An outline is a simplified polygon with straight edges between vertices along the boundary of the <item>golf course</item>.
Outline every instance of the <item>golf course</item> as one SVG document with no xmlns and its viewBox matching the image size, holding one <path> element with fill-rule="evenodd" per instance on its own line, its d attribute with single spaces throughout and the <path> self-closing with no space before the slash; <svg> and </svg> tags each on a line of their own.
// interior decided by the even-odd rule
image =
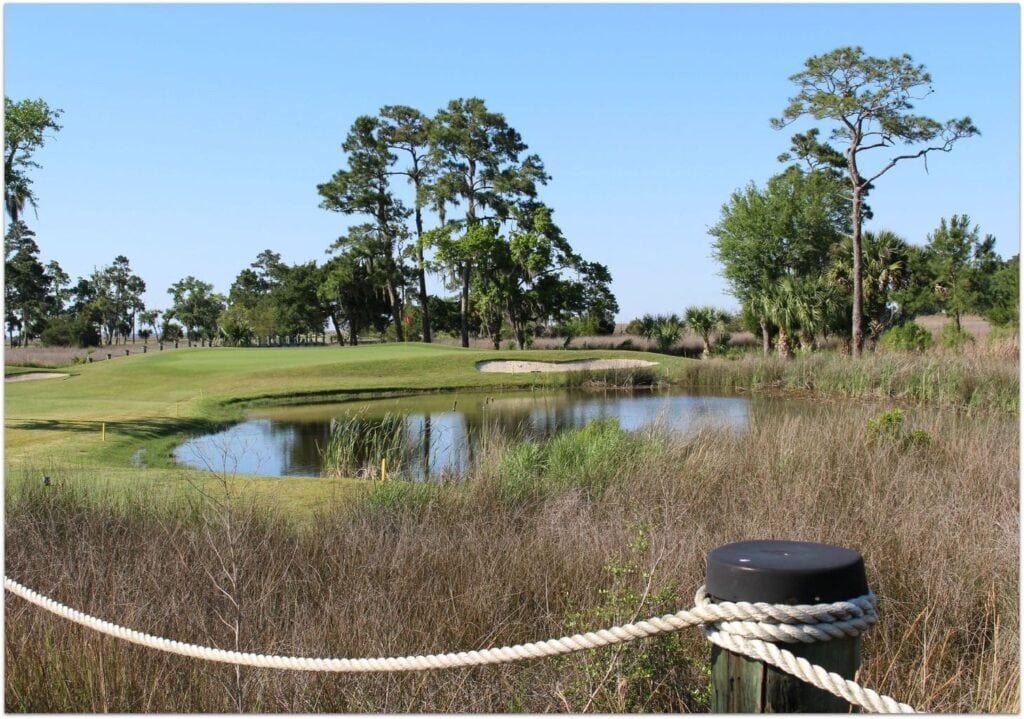
<svg viewBox="0 0 1024 719">
<path fill-rule="evenodd" d="M 24 475 L 34 482 L 44 473 L 55 481 L 72 481 L 88 474 L 90 485 L 125 490 L 151 484 L 158 495 L 173 494 L 182 488 L 181 475 L 204 482 L 202 474 L 175 467 L 170 450 L 189 436 L 208 433 L 241 419 L 247 407 L 465 390 L 563 386 L 572 379 L 565 373 L 500 373 L 478 371 L 477 363 L 517 358 L 515 353 L 463 349 L 449 346 L 408 343 L 339 348 L 287 348 L 259 350 L 238 348 L 192 348 L 132 355 L 54 370 L 58 378 L 6 382 L 6 468 L 11 482 Z M 271 478 L 232 477 L 279 504 L 309 509 L 320 505 L 325 497 L 360 488 L 360 484 L 343 480 L 289 478 L 287 491 Z M 636 362 L 638 352 L 595 351 L 586 353 L 586 358 Z M 667 369 L 693 362 L 682 358 L 642 354 L 645 359 L 656 363 L 663 378 Z M 552 351 L 530 353 L 533 361 L 562 362 L 582 359 L 576 354 Z M 633 384 L 637 370 L 602 370 L 599 380 Z M 8 379 L 39 370 L 8 366 Z"/>
</svg>

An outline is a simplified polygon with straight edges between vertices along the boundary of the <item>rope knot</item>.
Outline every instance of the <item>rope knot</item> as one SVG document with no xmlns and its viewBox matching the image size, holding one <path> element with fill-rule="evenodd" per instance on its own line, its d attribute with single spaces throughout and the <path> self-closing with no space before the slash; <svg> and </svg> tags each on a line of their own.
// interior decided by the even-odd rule
<svg viewBox="0 0 1024 719">
<path fill-rule="evenodd" d="M 702 625 L 702 632 L 710 639 L 709 635 L 720 634 L 775 643 L 811 643 L 861 635 L 878 620 L 875 596 L 871 593 L 850 600 L 812 605 L 789 605 L 743 602 L 722 602 L 714 600 L 702 586 L 696 593 L 694 605 L 711 619 Z"/>
</svg>

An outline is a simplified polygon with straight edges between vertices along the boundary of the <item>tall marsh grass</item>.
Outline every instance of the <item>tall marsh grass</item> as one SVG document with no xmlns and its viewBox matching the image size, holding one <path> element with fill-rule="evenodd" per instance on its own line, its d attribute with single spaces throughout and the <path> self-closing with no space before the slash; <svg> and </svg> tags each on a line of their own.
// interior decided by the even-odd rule
<svg viewBox="0 0 1024 719">
<path fill-rule="evenodd" d="M 466 484 L 379 484 L 365 501 L 325 508 L 311 528 L 294 527 L 268 509 L 240 500 L 228 524 L 203 498 L 168 511 L 147 505 L 144 496 L 113 509 L 60 482 L 45 488 L 28 476 L 7 485 L 6 570 L 11 577 L 72 606 L 143 631 L 187 641 L 264 652 L 341 656 L 385 656 L 479 648 L 538 640 L 687 607 L 703 579 L 706 551 L 726 542 L 770 538 L 831 542 L 858 549 L 865 557 L 870 585 L 880 599 L 881 622 L 863 642 L 862 682 L 928 712 L 1015 712 L 1019 710 L 1019 457 L 1017 421 L 1000 416 L 904 408 L 905 427 L 928 434 L 928 445 L 875 441 L 866 428 L 879 409 L 865 404 L 822 403 L 785 417 L 757 416 L 745 432 L 706 429 L 684 438 L 624 433 L 609 422 L 535 445 L 494 447 Z M 6 604 L 5 707 L 10 712 L 567 712 L 706 711 L 708 647 L 695 630 L 560 658 L 458 670 L 342 676 L 234 668 L 160 654 L 87 632 L 8 596 Z M 236 580 L 225 597 L 219 556 L 234 545 Z"/>
<path fill-rule="evenodd" d="M 404 416 L 389 413 L 382 418 L 367 418 L 360 415 L 347 415 L 340 420 L 332 418 L 330 435 L 326 446 L 321 450 L 322 474 L 327 477 L 380 477 L 382 461 L 387 461 L 389 473 L 394 476 L 401 476 L 409 450 Z"/>
<path fill-rule="evenodd" d="M 1013 415 L 1019 412 L 1019 366 L 1016 355 L 996 349 L 981 349 L 967 352 L 931 352 L 923 353 L 883 352 L 867 354 L 856 362 L 844 355 L 822 352 L 787 361 L 773 357 L 747 355 L 739 360 L 712 359 L 683 366 L 672 375 L 673 380 L 685 386 L 722 391 L 792 391 L 859 399 L 899 399 L 938 407 L 999 412 Z"/>
</svg>

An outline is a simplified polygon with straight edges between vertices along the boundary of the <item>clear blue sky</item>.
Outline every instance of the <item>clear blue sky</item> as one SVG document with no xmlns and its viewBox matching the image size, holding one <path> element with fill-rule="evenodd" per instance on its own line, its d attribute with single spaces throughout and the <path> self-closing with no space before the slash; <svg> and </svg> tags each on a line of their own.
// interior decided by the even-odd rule
<svg viewBox="0 0 1024 719">
<path fill-rule="evenodd" d="M 711 255 L 708 231 L 733 190 L 782 170 L 775 157 L 788 148 L 791 132 L 769 129 L 795 90 L 788 77 L 801 70 L 805 59 L 843 45 L 860 45 L 873 56 L 909 53 L 932 73 L 935 92 L 916 109 L 939 120 L 969 115 L 983 133 L 928 161 L 902 164 L 879 181 L 870 201 L 876 216 L 867 229 L 889 229 L 920 245 L 942 216 L 967 212 L 1005 258 L 1019 252 L 1020 182 L 1020 10 L 1018 5 L 170 5 L 4 5 L 4 93 L 15 100 L 40 97 L 64 110 L 63 127 L 37 155 L 38 218 L 27 212 L 45 260 L 56 259 L 75 280 L 123 253 L 147 283 L 146 305 L 165 309 L 168 285 L 191 273 L 226 293 L 236 274 L 268 247 L 291 263 L 325 259 L 324 250 L 354 220 L 320 209 L 316 187 L 344 164 L 340 145 L 353 119 L 388 104 L 408 104 L 431 114 L 453 98 L 479 96 L 508 119 L 554 177 L 541 194 L 573 246 L 587 258 L 609 265 L 623 321 L 646 312 L 678 312 L 698 302 L 735 307 Z"/>
</svg>

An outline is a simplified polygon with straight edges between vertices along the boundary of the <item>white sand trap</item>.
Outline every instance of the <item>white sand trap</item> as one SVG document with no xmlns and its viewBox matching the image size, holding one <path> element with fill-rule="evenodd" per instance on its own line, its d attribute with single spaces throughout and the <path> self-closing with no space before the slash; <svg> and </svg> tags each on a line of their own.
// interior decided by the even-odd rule
<svg viewBox="0 0 1024 719">
<path fill-rule="evenodd" d="M 558 372 L 584 370 L 618 369 L 653 366 L 659 363 L 650 361 L 627 359 L 591 359 L 562 362 L 548 362 L 513 360 L 499 360 L 481 361 L 476 364 L 477 370 L 482 372 L 497 373 Z"/>
<path fill-rule="evenodd" d="M 70 375 L 62 373 L 36 372 L 31 373 L 24 373 L 5 376 L 5 381 L 9 382 L 35 380 L 63 378 L 70 376 Z"/>
</svg>

